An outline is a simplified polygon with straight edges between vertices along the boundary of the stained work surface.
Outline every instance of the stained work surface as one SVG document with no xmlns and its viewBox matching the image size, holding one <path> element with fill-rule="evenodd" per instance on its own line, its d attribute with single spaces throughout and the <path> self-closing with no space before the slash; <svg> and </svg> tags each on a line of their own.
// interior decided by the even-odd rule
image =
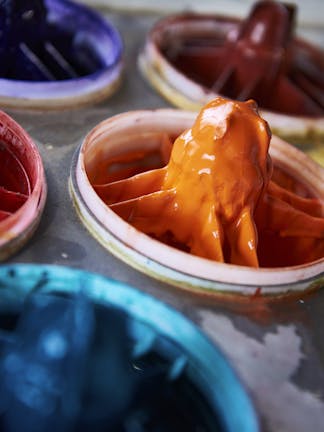
<svg viewBox="0 0 324 432">
<path fill-rule="evenodd" d="M 61 264 L 97 272 L 130 284 L 172 305 L 194 321 L 215 341 L 228 356 L 250 392 L 260 415 L 263 431 L 284 432 L 322 431 L 324 422 L 324 332 L 323 327 L 324 289 L 306 297 L 300 297 L 267 305 L 255 299 L 245 303 L 225 302 L 188 295 L 139 273 L 114 257 L 97 243 L 81 224 L 73 208 L 68 191 L 68 178 L 72 155 L 86 133 L 101 120 L 126 110 L 170 107 L 144 81 L 135 66 L 138 53 L 143 45 L 146 33 L 158 17 L 149 15 L 133 17 L 129 15 L 106 14 L 123 36 L 125 45 L 125 76 L 121 88 L 112 98 L 101 104 L 90 108 L 59 113 L 24 113 L 12 111 L 8 113 L 24 127 L 37 143 L 43 157 L 49 188 L 48 199 L 41 225 L 30 243 L 9 262 L 29 262 Z"/>
</svg>

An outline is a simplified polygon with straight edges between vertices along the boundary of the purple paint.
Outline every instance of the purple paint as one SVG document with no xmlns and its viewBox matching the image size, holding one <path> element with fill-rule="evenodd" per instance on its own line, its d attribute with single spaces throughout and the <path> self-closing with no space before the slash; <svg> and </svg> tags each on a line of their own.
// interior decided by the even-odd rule
<svg viewBox="0 0 324 432">
<path fill-rule="evenodd" d="M 118 80 L 121 72 L 122 42 L 118 31 L 110 24 L 105 21 L 99 14 L 84 6 L 78 5 L 68 0 L 34 0 L 27 6 L 21 6 L 18 0 L 6 3 L 10 6 L 0 6 L 0 24 L 7 20 L 3 42 L 0 46 L 0 57 L 2 57 L 0 72 L 0 97 L 5 105 L 13 107 L 21 105 L 28 106 L 28 101 L 38 101 L 45 108 L 47 101 L 57 107 L 60 100 L 65 100 L 69 98 L 83 99 L 91 98 L 91 94 L 103 92 Z M 31 102 L 31 106 L 38 105 Z M 37 20 L 39 25 L 34 25 Z"/>
</svg>

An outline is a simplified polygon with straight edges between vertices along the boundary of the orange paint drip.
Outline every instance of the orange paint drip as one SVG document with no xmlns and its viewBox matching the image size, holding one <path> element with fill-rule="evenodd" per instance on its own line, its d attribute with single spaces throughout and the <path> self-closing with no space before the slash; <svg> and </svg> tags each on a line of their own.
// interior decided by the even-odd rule
<svg viewBox="0 0 324 432">
<path fill-rule="evenodd" d="M 254 101 L 240 102 L 217 98 L 202 109 L 192 127 L 181 134 L 174 142 L 169 161 L 166 166 L 141 173 L 123 180 L 94 186 L 101 198 L 119 215 L 135 227 L 145 233 L 202 257 L 222 262 L 255 267 L 299 264 L 322 257 L 324 253 L 324 221 L 321 203 L 316 199 L 300 197 L 290 190 L 286 190 L 271 180 L 272 164 L 268 151 L 271 135 L 268 125 L 258 114 Z M 275 243 L 288 243 L 289 248 L 282 247 L 287 254 L 292 244 L 297 251 L 291 259 L 280 255 L 280 260 L 271 261 L 271 255 L 266 251 L 275 249 Z"/>
</svg>

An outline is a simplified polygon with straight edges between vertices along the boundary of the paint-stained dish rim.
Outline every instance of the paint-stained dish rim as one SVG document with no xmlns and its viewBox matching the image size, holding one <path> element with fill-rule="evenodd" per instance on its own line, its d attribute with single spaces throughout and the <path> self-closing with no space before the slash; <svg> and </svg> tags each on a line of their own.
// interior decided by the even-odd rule
<svg viewBox="0 0 324 432">
<path fill-rule="evenodd" d="M 4 305 L 6 300 L 10 302 L 17 301 L 22 302 L 29 294 L 74 294 L 81 293 L 95 302 L 121 309 L 130 316 L 153 329 L 160 336 L 168 339 L 177 345 L 187 358 L 188 367 L 188 374 L 199 389 L 204 392 L 205 399 L 210 403 L 212 409 L 218 413 L 219 418 L 228 432 L 259 432 L 259 422 L 251 400 L 233 369 L 219 348 L 208 339 L 198 327 L 177 311 L 158 300 L 130 286 L 94 273 L 55 265 L 15 264 L 0 266 L 0 283 L 1 287 L 0 298 Z"/>
<path fill-rule="evenodd" d="M 106 249 L 130 265 L 155 278 L 184 289 L 194 291 L 204 291 L 210 293 L 233 293 L 247 295 L 258 293 L 266 295 L 280 295 L 292 292 L 300 292 L 324 285 L 324 258 L 312 263 L 292 267 L 251 269 L 247 267 L 220 263 L 188 254 L 154 240 L 131 226 L 109 209 L 95 192 L 86 174 L 84 156 L 90 146 L 92 150 L 96 145 L 96 140 L 101 141 L 112 142 L 114 137 L 122 132 L 126 135 L 131 131 L 151 131 L 158 132 L 163 131 L 174 135 L 191 126 L 195 117 L 195 113 L 170 109 L 151 111 L 135 111 L 118 115 L 104 121 L 94 128 L 86 137 L 74 156 L 72 163 L 70 179 L 70 189 L 73 201 L 80 218 L 91 233 Z M 300 180 L 317 196 L 324 200 L 324 169 L 299 150 L 273 135 L 269 152 L 278 165 L 292 173 L 298 171 Z"/>
<path fill-rule="evenodd" d="M 52 110 L 77 108 L 98 102 L 112 95 L 118 88 L 122 80 L 123 62 L 123 45 L 121 37 L 117 29 L 110 23 L 101 17 L 100 14 L 83 5 L 77 4 L 69 0 L 45 0 L 49 11 L 56 8 L 56 13 L 60 15 L 60 8 L 67 10 L 84 22 L 87 22 L 101 31 L 105 36 L 104 42 L 99 38 L 93 35 L 100 47 L 101 52 L 107 51 L 105 58 L 105 67 L 89 75 L 77 78 L 58 81 L 50 81 L 46 82 L 13 80 L 0 78 L 0 104 L 2 108 L 40 110 Z"/>
<path fill-rule="evenodd" d="M 162 96 L 175 106 L 183 109 L 197 111 L 210 100 L 218 96 L 218 94 L 205 88 L 191 79 L 187 77 L 178 70 L 163 56 L 158 47 L 156 40 L 161 40 L 170 30 L 174 25 L 178 32 L 187 32 L 186 26 L 191 25 L 195 32 L 198 25 L 205 25 L 210 32 L 217 21 L 221 23 L 224 19 L 235 25 L 241 21 L 235 18 L 218 15 L 188 14 L 183 15 L 179 14 L 163 18 L 155 24 L 151 30 L 147 35 L 143 48 L 138 58 L 138 66 L 143 75 L 154 89 Z M 311 117 L 290 115 L 273 112 L 265 109 L 260 111 L 262 115 L 269 123 L 273 132 L 282 138 L 287 140 L 306 145 L 313 142 L 321 144 L 324 140 L 324 117 L 315 118 Z M 176 22 L 180 19 L 180 24 Z M 181 25 L 183 21 L 186 25 Z"/>
<path fill-rule="evenodd" d="M 22 127 L 6 114 L 0 111 L 0 125 L 1 133 L 0 140 L 11 143 L 12 147 L 21 146 L 24 152 L 29 153 L 35 180 L 33 187 L 30 194 L 25 202 L 20 208 L 5 219 L 0 224 L 0 261 L 5 260 L 18 251 L 30 238 L 36 229 L 40 221 L 45 204 L 47 193 L 47 187 L 44 169 L 40 154 L 35 144 L 31 138 Z"/>
</svg>

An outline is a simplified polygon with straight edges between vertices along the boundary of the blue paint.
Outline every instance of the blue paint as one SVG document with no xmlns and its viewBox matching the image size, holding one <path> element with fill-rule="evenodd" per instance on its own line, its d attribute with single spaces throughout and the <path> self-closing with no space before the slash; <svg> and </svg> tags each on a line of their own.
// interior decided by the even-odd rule
<svg viewBox="0 0 324 432">
<path fill-rule="evenodd" d="M 80 400 L 73 388 L 79 382 L 73 371 L 82 370 L 84 353 L 88 352 L 92 335 L 96 328 L 92 323 L 98 322 L 98 314 L 107 321 L 98 326 L 101 336 L 108 335 L 113 323 L 111 316 L 116 315 L 119 331 L 110 332 L 114 343 L 110 346 L 109 355 L 102 364 L 95 356 L 96 370 L 109 369 L 108 364 L 116 357 L 115 349 L 127 331 L 127 340 L 133 341 L 128 351 L 133 360 L 137 378 L 131 385 L 127 379 L 128 372 L 122 374 L 122 384 L 114 383 L 122 365 L 120 361 L 116 363 L 110 378 L 113 382 L 114 398 L 105 386 L 105 396 L 112 402 L 108 407 L 96 405 L 94 413 L 101 409 L 106 413 L 120 399 L 125 402 L 125 394 L 122 390 L 126 388 L 131 395 L 139 379 L 141 397 L 135 398 L 136 402 L 145 400 L 150 407 L 160 392 L 174 390 L 168 395 L 172 398 L 179 382 L 184 375 L 200 393 L 209 408 L 217 418 L 217 428 L 212 426 L 200 429 L 204 431 L 243 432 L 255 432 L 259 430 L 254 409 L 238 378 L 222 354 L 195 325 L 178 313 L 157 300 L 126 285 L 95 274 L 63 267 L 44 265 L 8 265 L 0 267 L 0 316 L 7 314 L 7 330 L 0 334 L 0 348 L 7 358 L 3 366 L 15 384 L 21 386 L 26 383 L 28 387 L 19 387 L 18 395 L 20 402 L 33 414 L 40 412 L 48 419 L 53 417 L 53 421 L 47 422 L 46 432 L 52 431 L 55 424 L 62 428 L 57 422 L 65 418 L 54 412 L 55 400 L 60 391 L 60 368 L 69 366 L 65 374 L 65 384 L 72 386 L 65 389 L 64 400 L 67 407 L 70 401 L 77 411 Z M 119 431 L 156 431 L 143 426 L 143 403 L 140 410 L 126 419 L 135 423 L 127 429 L 115 429 Z M 10 309 L 22 311 L 25 325 L 17 325 L 8 319 Z M 36 348 L 30 345 L 27 352 L 14 342 L 17 337 L 22 341 L 32 340 L 36 342 Z M 13 406 L 0 397 L 0 421 L 4 406 Z M 172 420 L 166 415 L 159 420 L 159 427 Z M 197 411 L 188 409 L 187 415 L 194 420 Z M 156 420 L 156 410 L 148 412 L 152 421 Z M 50 364 L 55 373 L 50 375 L 46 372 Z M 15 408 L 14 422 L 19 417 Z M 8 330 L 17 327 L 13 335 Z M 171 428 L 157 430 L 172 432 Z M 121 403 L 119 409 L 125 409 L 125 404 Z M 88 430 L 102 430 L 98 426 Z M 166 403 L 164 398 L 157 406 Z M 45 397 L 37 397 L 45 391 Z M 148 380 L 148 371 L 153 381 Z M 152 396 L 147 399 L 150 390 Z M 82 417 L 88 414 L 82 411 Z M 64 422 L 64 428 L 70 424 Z M 178 398 L 180 406 L 183 401 Z M 160 359 L 158 364 L 153 360 Z"/>
<path fill-rule="evenodd" d="M 0 77 L 6 80 L 11 80 L 39 82 L 47 82 L 65 80 L 72 80 L 84 77 L 95 76 L 99 73 L 117 65 L 121 58 L 122 50 L 122 44 L 118 32 L 98 14 L 87 8 L 66 0 L 31 0 L 27 2 L 23 0 L 1 0 L 0 5 L 0 27 L 2 31 L 0 39 Z"/>
</svg>

